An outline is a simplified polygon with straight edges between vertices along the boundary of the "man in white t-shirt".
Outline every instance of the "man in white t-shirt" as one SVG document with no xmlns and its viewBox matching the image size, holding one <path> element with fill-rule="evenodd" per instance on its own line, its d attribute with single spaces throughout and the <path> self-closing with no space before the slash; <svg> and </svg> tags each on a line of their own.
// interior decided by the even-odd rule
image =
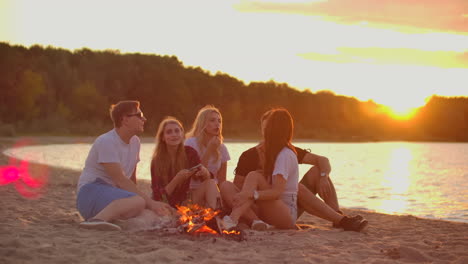
<svg viewBox="0 0 468 264">
<path fill-rule="evenodd" d="M 153 200 L 146 194 L 138 190 L 136 186 L 136 166 L 139 161 L 140 141 L 137 135 L 143 132 L 146 119 L 140 109 L 139 101 L 122 101 L 110 107 L 110 114 L 114 125 L 114 129 L 98 137 L 93 144 L 86 160 L 84 168 L 78 182 L 77 209 L 86 221 L 80 223 L 80 227 L 101 230 L 121 230 L 119 226 L 111 223 L 112 220 L 125 219 L 138 216 L 146 207 L 159 215 L 169 213 L 170 209 L 167 204 Z"/>
</svg>

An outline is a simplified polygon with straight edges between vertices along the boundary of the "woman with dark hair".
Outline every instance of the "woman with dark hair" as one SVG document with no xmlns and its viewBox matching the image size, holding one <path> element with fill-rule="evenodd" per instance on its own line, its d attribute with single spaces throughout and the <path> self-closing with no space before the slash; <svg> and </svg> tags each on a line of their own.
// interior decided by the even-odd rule
<svg viewBox="0 0 468 264">
<path fill-rule="evenodd" d="M 189 146 L 184 146 L 184 131 L 181 123 L 176 119 L 172 117 L 167 117 L 160 123 L 156 137 L 156 144 L 151 163 L 151 183 L 154 200 L 165 201 L 174 207 L 183 203 L 192 197 L 192 202 L 197 204 L 215 209 L 219 206 L 220 194 L 216 182 L 212 179 L 209 171 L 202 165 L 196 150 Z M 190 179 L 195 179 L 201 183 L 195 189 L 189 189 Z"/>
<path fill-rule="evenodd" d="M 261 118 L 261 127 L 263 137 L 263 141 L 256 146 L 243 153 L 239 159 L 238 165 L 236 169 L 236 176 L 234 183 L 228 182 L 224 182 L 221 186 L 221 194 L 226 206 L 230 207 L 234 207 L 235 201 L 234 197 L 239 193 L 239 186 L 244 186 L 246 175 L 250 175 L 254 172 L 262 172 L 261 168 L 266 168 L 272 165 L 266 165 L 268 154 L 275 146 L 270 147 L 265 143 L 267 138 L 275 138 L 275 134 L 278 134 L 279 128 L 272 123 L 269 126 L 270 117 L 274 111 L 266 111 Z M 361 231 L 367 226 L 368 222 L 359 215 L 350 217 L 342 214 L 337 207 L 338 205 L 333 186 L 327 178 L 330 183 L 333 191 L 331 196 L 335 196 L 331 201 L 331 205 L 327 204 L 328 199 L 324 198 L 325 202 L 316 197 L 314 192 L 308 189 L 305 184 L 299 183 L 297 189 L 297 195 L 290 197 L 283 195 L 284 199 L 288 204 L 297 198 L 297 202 L 296 217 L 299 217 L 304 211 L 332 222 L 334 227 L 338 227 L 342 228 L 346 231 Z M 297 156 L 296 160 L 301 160 L 320 159 L 315 165 L 329 172 L 331 170 L 327 159 L 323 157 L 307 152 L 304 150 L 293 146 Z M 252 222 L 252 227 L 258 220 L 257 212 L 249 208 L 242 214 L 242 218 L 248 223 Z M 236 223 L 237 216 L 235 213 L 231 222 Z M 279 138 L 289 138 L 289 134 L 284 134 Z M 291 141 L 289 140 L 286 145 L 291 148 Z M 315 173 L 309 174 L 310 171 L 305 175 L 309 177 Z M 325 177 L 320 175 L 319 182 Z M 272 158 L 270 155 L 270 164 Z M 229 217 L 226 222 L 229 222 Z"/>
<path fill-rule="evenodd" d="M 230 229 L 236 226 L 241 216 L 248 212 L 254 202 L 257 207 L 259 217 L 269 224 L 281 229 L 294 229 L 297 216 L 297 198 L 299 171 L 297 157 L 294 148 L 291 143 L 293 132 L 293 121 L 291 115 L 285 108 L 271 110 L 268 121 L 263 132 L 265 151 L 261 157 L 263 170 L 250 172 L 246 177 L 241 191 L 234 196 L 233 203 L 233 209 L 230 215 L 226 215 L 223 219 L 222 224 L 225 229 Z"/>
</svg>

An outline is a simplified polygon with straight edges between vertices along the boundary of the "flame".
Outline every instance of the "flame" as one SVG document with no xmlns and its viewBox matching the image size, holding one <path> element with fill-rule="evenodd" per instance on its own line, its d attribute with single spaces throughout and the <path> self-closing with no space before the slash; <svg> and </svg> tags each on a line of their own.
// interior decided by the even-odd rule
<svg viewBox="0 0 468 264">
<path fill-rule="evenodd" d="M 197 233 L 204 233 L 217 234 L 217 232 L 209 227 L 205 225 L 199 229 L 194 232 Z"/>
<path fill-rule="evenodd" d="M 219 221 L 221 217 L 217 216 L 222 212 L 219 210 L 214 210 L 210 208 L 205 208 L 199 205 L 195 204 L 189 204 L 185 206 L 177 205 L 177 212 L 180 216 L 179 217 L 179 232 L 185 232 L 189 234 L 196 235 L 204 234 L 219 235 L 225 238 L 240 241 L 244 240 L 244 236 L 242 231 L 238 230 L 223 230 Z"/>
<path fill-rule="evenodd" d="M 236 230 L 229 231 L 225 230 L 223 230 L 222 233 L 228 235 L 240 235 L 240 232 Z"/>
<path fill-rule="evenodd" d="M 190 204 L 186 206 L 176 206 L 178 214 L 180 215 L 179 220 L 180 224 L 186 226 L 186 232 L 191 233 L 206 233 L 217 234 L 217 232 L 205 224 L 221 212 L 218 210 L 214 210 L 210 208 L 204 208 L 196 204 Z"/>
<path fill-rule="evenodd" d="M 189 204 L 186 206 L 176 206 L 178 214 L 180 215 L 179 220 L 179 227 L 181 232 L 185 231 L 190 234 L 197 234 L 204 233 L 216 235 L 218 234 L 233 239 L 238 239 L 239 242 L 243 239 L 240 231 L 236 230 L 222 230 L 219 226 L 214 230 L 206 224 L 215 217 L 222 211 L 218 210 L 214 210 L 210 208 L 205 208 L 199 205 L 195 204 Z"/>
</svg>

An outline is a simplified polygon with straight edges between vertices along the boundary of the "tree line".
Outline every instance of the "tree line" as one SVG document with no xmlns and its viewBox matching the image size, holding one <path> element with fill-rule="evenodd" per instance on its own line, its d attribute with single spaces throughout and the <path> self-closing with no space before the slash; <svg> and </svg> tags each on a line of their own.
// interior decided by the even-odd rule
<svg viewBox="0 0 468 264">
<path fill-rule="evenodd" d="M 124 99 L 139 100 L 148 120 L 145 133 L 149 136 L 154 135 L 158 124 L 165 116 L 170 115 L 180 119 L 186 128 L 190 127 L 199 109 L 209 103 L 221 109 L 224 122 L 224 135 L 228 138 L 250 139 L 259 138 L 259 119 L 262 113 L 273 107 L 285 107 L 292 113 L 295 123 L 295 138 L 342 141 L 397 140 L 438 141 L 468 141 L 468 97 L 446 97 L 434 96 L 408 120 L 396 120 L 383 110 L 383 106 L 371 101 L 360 101 L 353 97 L 340 96 L 327 91 L 312 92 L 308 90 L 300 91 L 286 84 L 273 81 L 245 83 L 225 73 L 219 72 L 213 74 L 199 67 L 186 67 L 177 57 L 135 53 L 122 55 L 118 50 L 95 51 L 85 48 L 73 51 L 49 46 L 45 47 L 37 45 L 29 47 L 0 42 L 0 135 L 38 134 L 59 135 L 98 135 L 112 127 L 108 112 L 109 105 Z"/>
</svg>

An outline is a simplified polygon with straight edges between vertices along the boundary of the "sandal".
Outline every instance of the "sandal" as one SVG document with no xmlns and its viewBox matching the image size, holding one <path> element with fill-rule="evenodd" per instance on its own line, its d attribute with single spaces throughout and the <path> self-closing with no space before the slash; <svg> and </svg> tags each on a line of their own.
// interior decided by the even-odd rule
<svg viewBox="0 0 468 264">
<path fill-rule="evenodd" d="M 228 215 L 226 215 L 222 218 L 221 225 L 222 230 L 230 231 L 236 228 L 237 227 L 237 223 L 232 220 L 232 218 Z"/>
<path fill-rule="evenodd" d="M 261 220 L 253 220 L 253 221 L 251 225 L 251 229 L 253 230 L 260 231 L 264 231 L 272 228 L 272 226 L 268 224 Z"/>
<path fill-rule="evenodd" d="M 360 217 L 352 217 L 344 216 L 339 223 L 340 225 L 344 230 L 345 231 L 351 231 L 360 232 L 364 230 L 367 226 L 368 225 L 368 221 L 367 220 Z"/>
</svg>

